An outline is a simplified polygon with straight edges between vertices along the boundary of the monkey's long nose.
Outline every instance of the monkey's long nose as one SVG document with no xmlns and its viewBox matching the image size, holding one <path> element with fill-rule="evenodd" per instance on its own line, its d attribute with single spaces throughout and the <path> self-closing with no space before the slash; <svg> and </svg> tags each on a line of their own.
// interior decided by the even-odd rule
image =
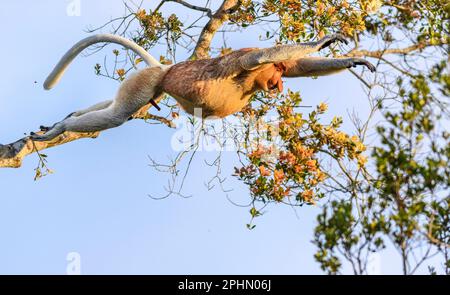
<svg viewBox="0 0 450 295">
<path fill-rule="evenodd" d="M 278 82 L 274 84 L 270 83 L 268 88 L 271 90 L 278 89 L 279 92 L 282 92 L 283 90 L 283 83 L 280 78 L 280 80 L 276 81 Z"/>
<path fill-rule="evenodd" d="M 283 90 L 283 81 L 280 79 L 279 78 L 277 85 L 279 93 L 280 92 L 284 91 Z"/>
</svg>

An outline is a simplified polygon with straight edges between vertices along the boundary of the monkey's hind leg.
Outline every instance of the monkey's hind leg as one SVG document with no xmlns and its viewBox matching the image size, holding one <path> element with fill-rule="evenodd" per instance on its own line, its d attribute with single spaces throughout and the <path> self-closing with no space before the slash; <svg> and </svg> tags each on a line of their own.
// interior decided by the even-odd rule
<svg viewBox="0 0 450 295">
<path fill-rule="evenodd" d="M 131 76 L 122 83 L 114 102 L 110 101 L 103 102 L 81 111 L 76 112 L 60 122 L 56 124 L 43 135 L 31 134 L 31 139 L 37 141 L 49 141 L 67 131 L 76 132 L 95 132 L 117 127 L 121 125 L 128 120 L 128 118 L 148 103 L 149 99 L 159 96 L 156 87 L 160 82 L 166 71 L 159 68 L 147 68 L 138 72 Z"/>
<path fill-rule="evenodd" d="M 37 141 L 49 141 L 55 138 L 61 134 L 65 132 L 64 126 L 63 124 L 64 120 L 55 124 L 51 127 L 47 127 L 41 126 L 40 129 L 46 133 L 40 135 L 33 132 L 31 132 L 30 137 L 32 140 Z"/>
<path fill-rule="evenodd" d="M 124 118 L 124 116 L 119 116 L 112 106 L 108 107 L 108 108 L 90 112 L 79 116 L 72 116 L 56 124 L 48 131 L 44 135 L 31 134 L 31 139 L 37 141 L 49 141 L 67 131 L 78 132 L 96 132 L 120 126 L 126 121 L 128 117 Z"/>
<path fill-rule="evenodd" d="M 90 107 L 83 110 L 77 111 L 70 114 L 66 117 L 66 119 L 69 117 L 73 117 L 71 116 L 77 117 L 90 112 L 104 109 L 108 108 L 113 102 L 113 100 L 108 100 L 96 104 Z"/>
<path fill-rule="evenodd" d="M 108 100 L 96 104 L 90 107 L 79 111 L 73 112 L 66 116 L 64 119 L 65 120 L 70 117 L 77 117 L 90 112 L 98 110 L 105 109 L 110 106 L 113 102 L 113 100 Z M 40 130 L 46 132 L 47 132 L 56 126 L 56 124 L 54 124 L 54 125 L 50 127 L 46 126 L 40 126 Z"/>
</svg>

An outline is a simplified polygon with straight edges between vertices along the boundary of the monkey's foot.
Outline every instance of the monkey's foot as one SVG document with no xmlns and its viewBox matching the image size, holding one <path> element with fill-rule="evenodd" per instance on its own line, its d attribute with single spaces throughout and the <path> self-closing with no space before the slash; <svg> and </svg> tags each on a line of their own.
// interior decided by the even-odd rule
<svg viewBox="0 0 450 295">
<path fill-rule="evenodd" d="M 319 45 L 319 49 L 317 50 L 321 50 L 325 48 L 330 46 L 332 44 L 337 42 L 341 42 L 345 44 L 348 44 L 348 42 L 344 36 L 345 35 L 339 34 L 334 34 L 332 35 L 326 36 L 320 40 L 318 41 Z"/>
<path fill-rule="evenodd" d="M 65 129 L 62 124 L 57 123 L 55 126 L 43 134 L 37 134 L 33 132 L 30 133 L 30 139 L 34 141 L 50 141 L 52 140 L 63 133 L 65 130 Z"/>
<path fill-rule="evenodd" d="M 40 135 L 34 132 L 31 132 L 29 138 L 34 141 L 43 141 L 47 140 L 45 138 L 45 133 L 44 135 Z"/>
<path fill-rule="evenodd" d="M 31 132 L 29 138 L 34 141 L 41 142 L 45 141 L 49 141 L 55 138 L 57 136 L 50 136 L 46 134 L 44 134 L 40 135 L 33 132 Z"/>
</svg>

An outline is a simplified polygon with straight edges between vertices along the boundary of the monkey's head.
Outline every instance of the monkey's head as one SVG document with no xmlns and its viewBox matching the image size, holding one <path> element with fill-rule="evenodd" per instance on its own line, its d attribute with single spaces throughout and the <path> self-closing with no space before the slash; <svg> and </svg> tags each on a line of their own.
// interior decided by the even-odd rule
<svg viewBox="0 0 450 295">
<path fill-rule="evenodd" d="M 255 82 L 258 87 L 259 88 L 265 91 L 276 89 L 281 92 L 283 91 L 283 83 L 281 79 L 283 74 L 286 69 L 285 65 L 282 63 L 278 63 L 276 64 L 272 64 L 268 65 L 261 70 L 257 75 L 255 79 Z"/>
</svg>

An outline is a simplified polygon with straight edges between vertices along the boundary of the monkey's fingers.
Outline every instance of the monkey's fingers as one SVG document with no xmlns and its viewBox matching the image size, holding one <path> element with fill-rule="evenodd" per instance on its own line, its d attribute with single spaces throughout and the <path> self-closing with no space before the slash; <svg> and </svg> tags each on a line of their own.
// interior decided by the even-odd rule
<svg viewBox="0 0 450 295">
<path fill-rule="evenodd" d="M 376 71 L 376 67 L 373 64 L 366 60 L 362 59 L 357 59 L 356 61 L 355 59 L 354 66 L 359 65 L 363 65 L 367 67 L 372 73 Z"/>
<path fill-rule="evenodd" d="M 348 45 L 349 42 L 348 41 L 345 37 L 344 35 L 337 33 L 339 34 L 335 34 L 331 36 L 335 39 L 335 42 L 338 41 L 343 43 L 347 45 Z"/>
<path fill-rule="evenodd" d="M 34 132 L 30 132 L 30 134 L 29 138 L 34 141 L 47 141 L 48 139 L 46 135 L 41 135 Z"/>
<path fill-rule="evenodd" d="M 334 35 L 326 36 L 319 41 L 320 47 L 319 51 L 327 47 L 336 42 L 341 42 L 345 44 L 348 44 L 348 42 L 344 36 L 345 35 L 339 34 L 332 34 Z"/>
</svg>

